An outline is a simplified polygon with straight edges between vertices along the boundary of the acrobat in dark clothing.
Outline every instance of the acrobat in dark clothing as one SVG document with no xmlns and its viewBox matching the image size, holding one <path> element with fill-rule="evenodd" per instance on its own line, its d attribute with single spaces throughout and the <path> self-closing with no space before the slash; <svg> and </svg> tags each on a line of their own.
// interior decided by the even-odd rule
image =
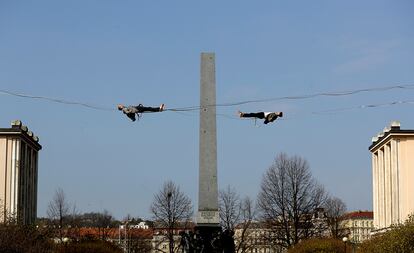
<svg viewBox="0 0 414 253">
<path fill-rule="evenodd" d="M 254 118 L 265 119 L 263 124 L 267 124 L 274 121 L 279 117 L 283 117 L 283 112 L 262 112 L 248 113 L 244 113 L 239 111 L 238 113 L 241 118 Z"/>
<path fill-rule="evenodd" d="M 128 118 L 129 118 L 133 121 L 136 121 L 136 116 L 134 115 L 141 116 L 138 114 L 142 113 L 147 112 L 161 112 L 164 110 L 165 106 L 166 105 L 162 104 L 158 107 L 146 107 L 141 104 L 140 104 L 137 106 L 127 106 L 127 107 L 121 104 L 118 104 L 117 108 L 125 114 L 126 114 Z"/>
</svg>

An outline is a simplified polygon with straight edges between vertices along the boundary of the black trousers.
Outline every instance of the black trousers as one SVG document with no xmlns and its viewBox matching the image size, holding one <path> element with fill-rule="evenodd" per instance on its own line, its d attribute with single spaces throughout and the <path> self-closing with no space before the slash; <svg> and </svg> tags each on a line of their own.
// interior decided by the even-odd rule
<svg viewBox="0 0 414 253">
<path fill-rule="evenodd" d="M 138 110 L 138 113 L 147 112 L 160 112 L 160 108 L 158 107 L 147 107 L 140 105 L 134 107 Z"/>
<path fill-rule="evenodd" d="M 263 112 L 259 112 L 255 113 L 244 113 L 243 112 L 242 117 L 255 117 L 260 119 L 264 119 L 265 117 L 265 113 Z"/>
</svg>

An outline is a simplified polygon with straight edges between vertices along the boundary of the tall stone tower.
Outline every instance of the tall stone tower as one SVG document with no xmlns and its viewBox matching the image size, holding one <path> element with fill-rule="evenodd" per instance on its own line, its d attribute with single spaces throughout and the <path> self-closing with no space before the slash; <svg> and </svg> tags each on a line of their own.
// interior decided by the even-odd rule
<svg viewBox="0 0 414 253">
<path fill-rule="evenodd" d="M 197 220 L 197 229 L 205 241 L 209 241 L 214 233 L 221 230 L 219 223 L 218 198 L 217 169 L 217 148 L 216 125 L 216 97 L 215 64 L 215 53 L 201 53 L 200 105 L 201 109 L 200 111 L 199 154 L 199 194 Z M 211 246 L 205 244 L 206 249 Z"/>
<path fill-rule="evenodd" d="M 207 224 L 205 225 L 219 224 L 218 203 L 217 167 L 217 149 L 216 126 L 216 109 L 215 105 L 216 101 L 215 74 L 215 57 L 214 53 L 201 53 L 201 71 L 200 94 L 200 104 L 201 108 L 200 112 L 199 153 L 199 188 L 198 211 L 197 223 L 200 225 Z"/>
<path fill-rule="evenodd" d="M 38 143 L 39 138 L 32 133 L 26 126 L 22 125 L 21 121 L 17 120 L 12 122 L 12 128 L 0 128 L 0 222 L 4 222 L 8 218 L 16 219 L 17 222 L 25 225 L 34 223 L 37 216 L 37 195 L 38 173 L 38 151 L 43 147 Z"/>
</svg>

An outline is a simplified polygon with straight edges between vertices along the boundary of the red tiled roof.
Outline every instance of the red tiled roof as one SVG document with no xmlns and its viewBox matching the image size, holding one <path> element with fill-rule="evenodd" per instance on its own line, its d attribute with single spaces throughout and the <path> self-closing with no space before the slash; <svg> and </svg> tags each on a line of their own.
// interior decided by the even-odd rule
<svg viewBox="0 0 414 253">
<path fill-rule="evenodd" d="M 174 229 L 175 230 L 183 230 L 183 229 L 187 230 L 187 229 L 191 230 L 195 228 L 195 224 L 193 222 L 189 221 L 190 222 L 181 222 L 177 224 L 176 225 Z M 164 226 L 159 222 L 155 221 L 154 224 L 154 230 L 164 230 L 167 228 Z"/>
<path fill-rule="evenodd" d="M 356 212 L 351 212 L 344 215 L 343 218 L 344 219 L 373 219 L 373 212 L 371 211 L 354 211 Z"/>
<path fill-rule="evenodd" d="M 101 228 L 101 231 L 99 228 L 93 227 L 91 228 L 79 228 L 78 233 L 80 237 L 90 237 L 99 238 L 102 233 L 106 233 L 105 234 L 108 238 L 115 239 L 119 237 L 119 232 L 120 232 L 118 228 L 104 228 L 106 229 Z M 128 235 L 135 237 L 150 239 L 153 237 L 153 230 L 151 229 L 139 229 L 129 228 L 127 231 Z M 122 235 L 124 235 L 126 230 L 122 229 L 121 230 Z"/>
</svg>

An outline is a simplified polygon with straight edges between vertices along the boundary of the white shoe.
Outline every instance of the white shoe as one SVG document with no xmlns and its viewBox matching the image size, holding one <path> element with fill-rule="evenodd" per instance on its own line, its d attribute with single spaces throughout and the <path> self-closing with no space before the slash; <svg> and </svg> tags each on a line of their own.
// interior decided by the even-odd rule
<svg viewBox="0 0 414 253">
<path fill-rule="evenodd" d="M 160 112 L 164 111 L 165 107 L 164 103 L 163 105 L 162 103 L 159 108 L 160 108 Z"/>
</svg>

